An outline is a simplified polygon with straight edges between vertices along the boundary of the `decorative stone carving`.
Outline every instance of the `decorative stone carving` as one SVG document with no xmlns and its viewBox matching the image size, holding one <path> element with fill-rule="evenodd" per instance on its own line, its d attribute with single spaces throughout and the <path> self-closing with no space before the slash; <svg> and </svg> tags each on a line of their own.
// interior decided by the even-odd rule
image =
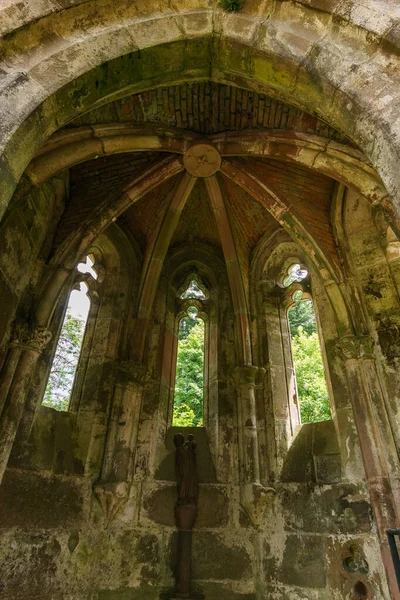
<svg viewBox="0 0 400 600">
<path fill-rule="evenodd" d="M 345 360 L 367 358 L 373 358 L 374 356 L 373 352 L 374 348 L 374 340 L 369 336 L 345 336 L 340 339 L 337 344 L 337 348 Z"/>
<path fill-rule="evenodd" d="M 42 352 L 45 347 L 49 342 L 52 336 L 51 332 L 44 327 L 31 328 L 28 324 L 18 324 L 15 328 L 14 338 L 12 344 L 12 345 L 16 346 L 20 345 L 30 349 Z"/>
<path fill-rule="evenodd" d="M 107 483 L 99 483 L 94 486 L 94 492 L 98 499 L 102 507 L 107 525 L 108 525 L 112 522 L 129 499 L 130 485 L 126 482 L 109 482 Z"/>
<path fill-rule="evenodd" d="M 249 517 L 252 523 L 255 528 L 260 528 L 265 521 L 267 509 L 273 501 L 276 491 L 274 487 L 266 487 L 257 483 L 250 483 L 246 484 L 242 484 L 240 490 L 240 502 L 243 508 Z"/>
<path fill-rule="evenodd" d="M 221 157 L 217 149 L 207 142 L 200 142 L 192 145 L 185 153 L 183 158 L 184 166 L 189 174 L 195 177 L 201 177 L 205 178 L 210 177 L 216 173 L 219 169 L 221 164 Z"/>
</svg>

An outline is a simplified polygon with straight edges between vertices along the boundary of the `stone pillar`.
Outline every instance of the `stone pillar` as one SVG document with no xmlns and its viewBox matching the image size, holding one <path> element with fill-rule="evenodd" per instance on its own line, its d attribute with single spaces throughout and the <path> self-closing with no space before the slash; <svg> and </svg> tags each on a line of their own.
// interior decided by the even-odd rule
<svg viewBox="0 0 400 600">
<path fill-rule="evenodd" d="M 0 389 L 1 393 L 0 404 L 3 408 L 0 420 L 0 484 L 4 474 L 9 458 L 23 411 L 36 364 L 41 353 L 51 338 L 51 334 L 46 328 L 40 327 L 31 330 L 28 326 L 19 328 L 16 339 L 11 343 L 8 357 L 1 376 Z"/>
<path fill-rule="evenodd" d="M 145 374 L 144 367 L 131 361 L 127 361 L 118 367 L 118 381 L 115 386 L 112 410 L 108 427 L 108 432 L 102 470 L 101 479 L 95 486 L 95 491 L 101 502 L 108 522 L 113 519 L 128 499 L 130 490 L 134 475 L 135 460 Z"/>
<path fill-rule="evenodd" d="M 235 368 L 234 375 L 237 394 L 239 440 L 239 470 L 241 503 L 255 526 L 260 526 L 263 520 L 266 505 L 267 493 L 276 491 L 271 488 L 264 488 L 260 482 L 260 468 L 257 423 L 255 388 L 260 378 L 264 376 L 265 370 L 259 367 L 247 365 Z"/>
<path fill-rule="evenodd" d="M 240 480 L 241 484 L 260 482 L 260 472 L 258 448 L 258 442 L 256 416 L 255 388 L 256 382 L 256 376 L 258 372 L 258 367 L 252 366 L 242 366 L 235 369 L 234 373 L 237 395 L 239 431 Z"/>
<path fill-rule="evenodd" d="M 292 360 L 291 343 L 287 315 L 287 306 L 284 299 L 284 292 L 277 288 L 275 281 L 264 281 L 259 284 L 260 294 L 260 337 L 263 341 L 262 354 L 262 363 L 266 368 L 268 377 L 266 382 L 267 386 L 265 391 L 266 413 L 266 425 L 268 433 L 269 461 L 270 476 L 274 479 L 278 479 L 296 428 L 301 422 L 298 402 L 296 392 L 296 385 Z"/>
<path fill-rule="evenodd" d="M 362 454 L 366 478 L 377 527 L 382 557 L 392 598 L 399 599 L 400 594 L 387 541 L 386 529 L 395 528 L 399 525 L 399 507 L 393 492 L 392 482 L 390 476 L 390 461 L 394 458 L 392 449 L 394 445 L 393 437 L 384 414 L 385 408 L 373 351 L 373 340 L 368 336 L 346 336 L 339 341 L 338 348 L 344 360 L 356 426 Z"/>
</svg>

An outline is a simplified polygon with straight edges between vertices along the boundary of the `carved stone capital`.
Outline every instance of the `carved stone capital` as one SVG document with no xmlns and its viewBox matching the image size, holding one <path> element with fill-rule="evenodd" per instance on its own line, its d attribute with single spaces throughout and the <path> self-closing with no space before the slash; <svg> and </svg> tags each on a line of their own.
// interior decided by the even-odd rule
<svg viewBox="0 0 400 600">
<path fill-rule="evenodd" d="M 264 376 L 266 372 L 264 368 L 252 365 L 243 365 L 235 369 L 233 374 L 235 382 L 237 386 L 248 385 L 262 385 Z"/>
<path fill-rule="evenodd" d="M 141 364 L 134 361 L 127 360 L 122 362 L 118 365 L 116 370 L 119 383 L 124 384 L 135 383 L 133 384 L 143 385 L 145 381 L 146 377 L 146 368 Z"/>
<path fill-rule="evenodd" d="M 253 483 L 249 483 L 247 484 L 243 484 L 240 489 L 240 503 L 252 522 L 254 527 L 259 528 L 265 521 L 267 508 L 272 504 L 276 492 L 275 488 L 262 486 L 261 484 Z"/>
<path fill-rule="evenodd" d="M 101 505 L 103 510 L 107 525 L 109 525 L 114 519 L 127 502 L 129 498 L 130 486 L 127 482 L 109 482 L 107 483 L 101 483 L 95 484 L 93 490 Z"/>
<path fill-rule="evenodd" d="M 368 358 L 374 358 L 374 340 L 370 336 L 364 335 L 366 336 L 345 336 L 340 339 L 337 344 L 337 349 L 345 360 Z"/>
<path fill-rule="evenodd" d="M 14 333 L 14 338 L 11 344 L 13 346 L 22 346 L 34 350 L 41 353 L 45 347 L 49 342 L 52 336 L 50 331 L 44 327 L 39 327 L 33 328 L 27 324 L 17 324 Z"/>
</svg>

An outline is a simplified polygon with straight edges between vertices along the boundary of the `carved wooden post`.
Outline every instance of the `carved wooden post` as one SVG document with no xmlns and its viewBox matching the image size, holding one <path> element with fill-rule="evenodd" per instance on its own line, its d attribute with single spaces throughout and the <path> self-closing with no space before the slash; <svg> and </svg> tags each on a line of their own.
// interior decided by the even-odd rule
<svg viewBox="0 0 400 600">
<path fill-rule="evenodd" d="M 28 326 L 18 329 L 16 338 L 12 343 L 8 360 L 3 371 L 3 375 L 1 388 L 3 395 L 0 403 L 3 407 L 0 422 L 0 438 L 1 442 L 0 453 L 0 484 L 7 465 L 22 414 L 36 364 L 39 357 L 44 348 L 51 338 L 51 333 L 42 326 L 31 330 Z"/>
</svg>

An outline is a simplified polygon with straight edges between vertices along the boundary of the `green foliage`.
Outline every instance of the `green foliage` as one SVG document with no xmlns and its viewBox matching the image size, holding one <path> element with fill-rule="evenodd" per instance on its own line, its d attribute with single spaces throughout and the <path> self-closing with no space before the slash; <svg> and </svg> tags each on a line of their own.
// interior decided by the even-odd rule
<svg viewBox="0 0 400 600">
<path fill-rule="evenodd" d="M 192 330 L 199 322 L 199 320 L 194 316 L 190 316 L 190 313 L 189 316 L 184 318 L 180 321 L 178 333 L 178 340 L 181 340 L 186 339 Z"/>
<path fill-rule="evenodd" d="M 221 0 L 221 7 L 225 10 L 232 12 L 239 12 L 242 8 L 244 4 L 244 0 Z"/>
<path fill-rule="evenodd" d="M 72 316 L 68 309 L 63 324 L 60 334 L 53 362 L 44 396 L 43 404 L 58 410 L 67 410 L 70 398 L 84 334 L 86 321 Z"/>
<path fill-rule="evenodd" d="M 328 394 L 327 390 L 324 370 L 317 331 L 315 331 L 310 334 L 300 325 L 297 329 L 297 333 L 292 336 L 292 347 L 294 364 L 296 376 L 302 422 L 315 422 L 330 419 L 331 417 Z"/>
<path fill-rule="evenodd" d="M 187 289 L 182 293 L 180 297 L 183 299 L 192 298 L 206 299 L 206 296 L 204 292 L 200 287 L 198 283 L 195 279 L 194 279 L 190 281 L 190 282 Z"/>
<path fill-rule="evenodd" d="M 298 328 L 301 326 L 308 336 L 317 331 L 315 316 L 311 300 L 306 300 L 297 302 L 290 309 L 288 315 L 289 319 L 290 333 L 292 338 L 298 334 Z"/>
<path fill-rule="evenodd" d="M 185 318 L 180 323 L 178 339 L 179 338 L 177 358 L 177 366 L 174 402 L 173 426 L 201 426 L 203 423 L 203 381 L 204 359 L 204 323 L 201 319 Z"/>
</svg>

